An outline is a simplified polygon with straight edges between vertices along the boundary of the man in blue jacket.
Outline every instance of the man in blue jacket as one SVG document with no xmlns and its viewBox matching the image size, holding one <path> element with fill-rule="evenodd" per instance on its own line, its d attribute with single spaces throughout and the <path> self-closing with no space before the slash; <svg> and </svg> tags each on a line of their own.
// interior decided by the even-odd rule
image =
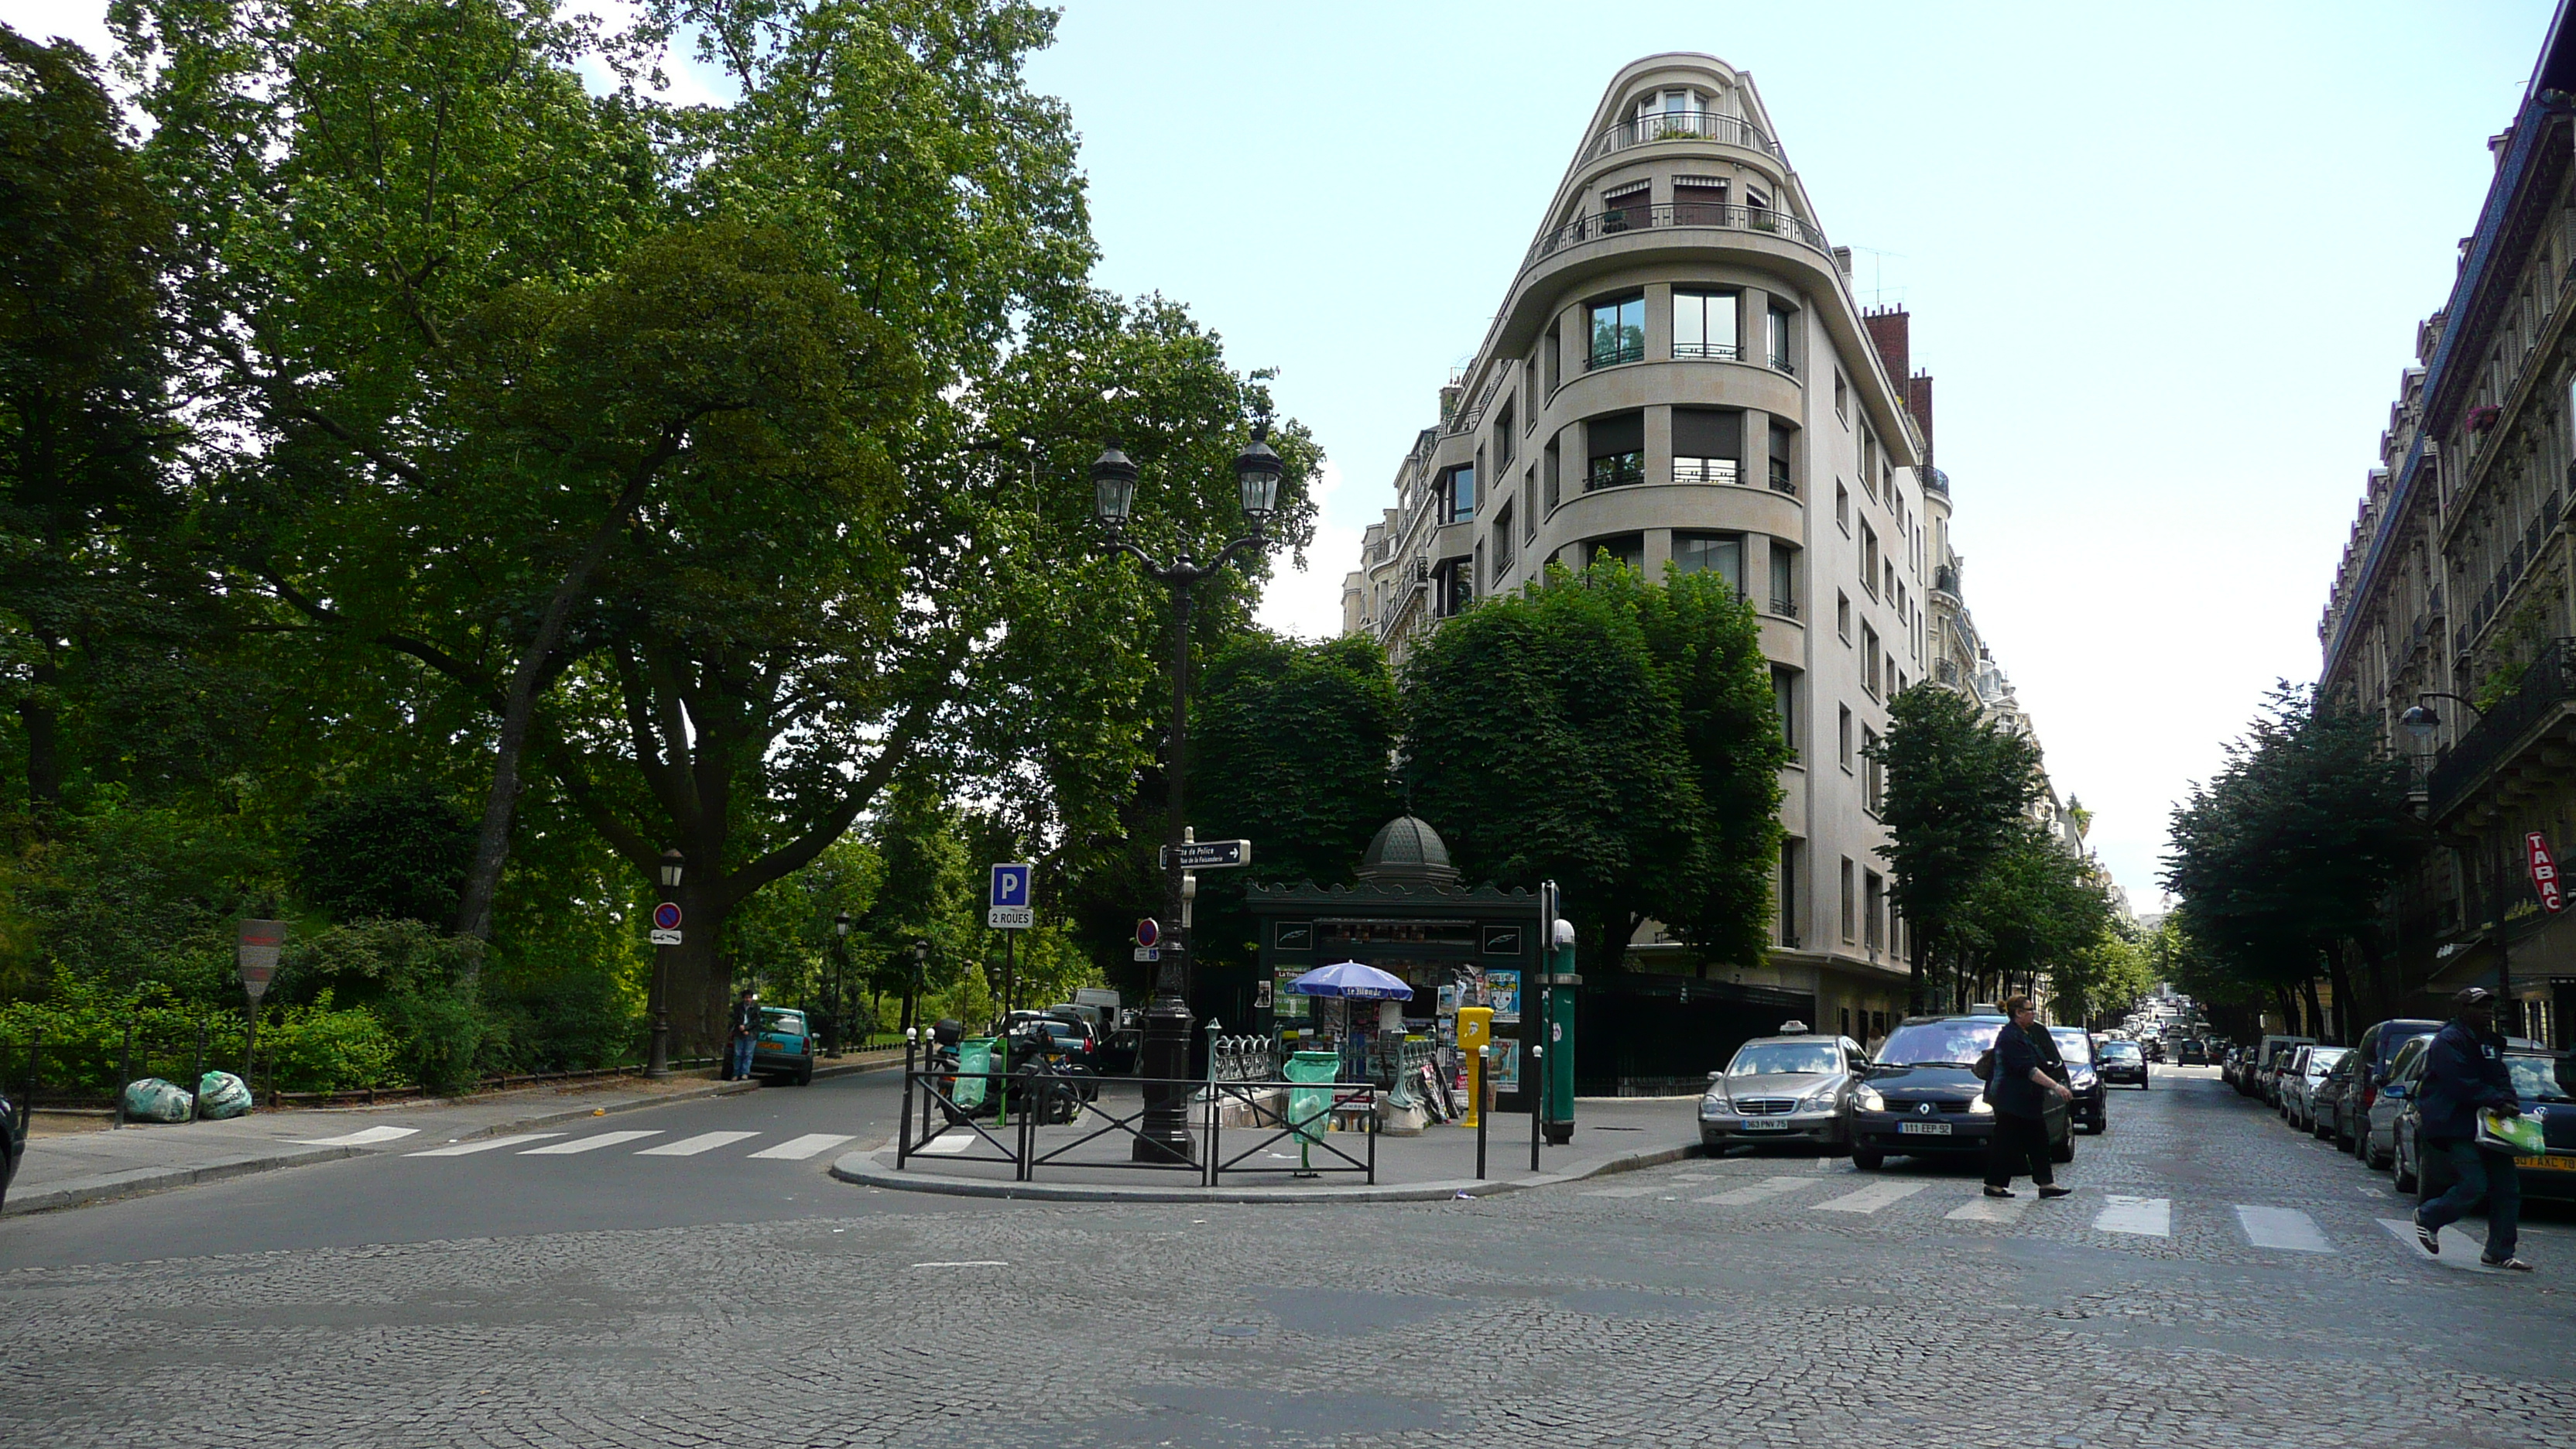
<svg viewBox="0 0 2576 1449">
<path fill-rule="evenodd" d="M 2455 1016 L 2429 1044 L 2418 1108 L 2426 1156 L 2442 1155 L 2454 1169 L 2455 1181 L 2445 1194 L 2419 1208 L 2414 1218 L 2419 1243 L 2428 1253 L 2439 1254 L 2439 1228 L 2459 1220 L 2484 1197 L 2490 1229 L 2481 1262 L 2493 1268 L 2529 1272 L 2532 1266 L 2516 1257 L 2520 1188 L 2513 1154 L 2477 1144 L 2478 1115 L 2483 1109 L 2518 1116 L 2521 1103 L 2504 1060 L 2505 1040 L 2493 1031 L 2494 997 L 2487 989 L 2472 986 L 2455 995 Z"/>
</svg>

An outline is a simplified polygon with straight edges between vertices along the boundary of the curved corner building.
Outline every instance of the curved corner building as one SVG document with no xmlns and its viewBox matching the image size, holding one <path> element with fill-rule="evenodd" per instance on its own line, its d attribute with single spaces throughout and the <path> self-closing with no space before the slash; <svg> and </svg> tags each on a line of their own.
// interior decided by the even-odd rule
<svg viewBox="0 0 2576 1449">
<path fill-rule="evenodd" d="M 1845 253 L 1832 247 L 1749 77 L 1710 55 L 1665 53 L 1624 66 L 1601 99 L 1471 365 L 1441 392 L 1441 423 L 1422 432 L 1394 479 L 1399 502 L 1366 532 L 1360 567 L 1344 581 L 1345 632 L 1372 631 L 1394 656 L 1481 594 L 1530 582 L 1551 559 L 1579 567 L 1604 550 L 1658 578 L 1670 567 L 1721 572 L 1755 603 L 1795 764 L 1786 770 L 1775 950 L 1758 966 L 1694 965 L 1650 923 L 1631 945 L 1632 991 L 1678 999 L 1635 1003 L 1636 1025 L 1698 1016 L 1673 1005 L 1726 1006 L 1729 1017 L 1688 1029 L 1742 1030 L 1765 1013 L 1870 1040 L 1905 1008 L 1904 930 L 1888 909 L 1875 769 L 1863 752 L 1886 725 L 1884 702 L 1954 652 L 1944 673 L 1965 688 L 1981 659 L 1957 603 L 1957 560 L 1947 551 L 1948 485 L 1929 464 L 1930 379 L 1906 376 L 1907 314 L 1855 305 Z M 1945 611 L 1964 626 L 1936 645 L 1926 614 L 1936 567 Z"/>
</svg>

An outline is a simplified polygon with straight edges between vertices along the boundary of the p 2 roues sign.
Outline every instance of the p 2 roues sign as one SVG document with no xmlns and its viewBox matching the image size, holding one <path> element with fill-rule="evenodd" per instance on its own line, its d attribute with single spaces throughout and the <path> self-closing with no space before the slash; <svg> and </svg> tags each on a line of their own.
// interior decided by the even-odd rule
<svg viewBox="0 0 2576 1449">
<path fill-rule="evenodd" d="M 2554 915 L 2565 909 L 2565 898 L 2559 874 L 2544 835 L 2539 832 L 2529 832 L 2526 837 L 2526 851 L 2529 874 L 2544 911 Z"/>
</svg>

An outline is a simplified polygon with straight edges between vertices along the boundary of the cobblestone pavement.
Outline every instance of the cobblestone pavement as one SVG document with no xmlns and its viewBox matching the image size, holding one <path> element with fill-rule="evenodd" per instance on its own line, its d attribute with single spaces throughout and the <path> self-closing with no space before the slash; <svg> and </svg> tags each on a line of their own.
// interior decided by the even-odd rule
<svg viewBox="0 0 2576 1449">
<path fill-rule="evenodd" d="M 2155 1092 L 2116 1096 L 2109 1136 L 2080 1139 L 2069 1200 L 1986 1205 L 1968 1169 L 1901 1163 L 1877 1174 L 1810 1157 L 1727 1157 L 1469 1203 L 1271 1208 L 960 1203 L 854 1189 L 814 1195 L 811 1213 L 741 1224 L 549 1232 L 183 1257 L 36 1262 L 12 1240 L 39 1219 L 0 1225 L 0 1443 L 50 1446 L 1141 1445 L 1446 1445 L 2013 1446 L 2576 1445 L 2576 1213 L 2545 1210 L 2526 1236 L 2539 1273 L 2514 1279 L 2472 1271 L 2474 1239 L 2456 1235 L 2433 1263 L 2381 1224 L 2404 1215 L 2385 1178 L 2298 1136 L 2212 1080 L 2160 1077 Z M 192 1189 L 153 1201 L 222 1203 L 217 1189 Z"/>
</svg>

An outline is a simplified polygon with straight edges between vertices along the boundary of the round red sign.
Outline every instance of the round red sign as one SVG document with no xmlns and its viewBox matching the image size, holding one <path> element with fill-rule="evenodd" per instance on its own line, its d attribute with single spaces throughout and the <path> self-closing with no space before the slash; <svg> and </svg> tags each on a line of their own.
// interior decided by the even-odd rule
<svg viewBox="0 0 2576 1449">
<path fill-rule="evenodd" d="M 661 902 L 654 908 L 653 919 L 656 927 L 665 930 L 674 930 L 680 927 L 682 920 L 682 911 L 678 904 L 671 902 Z"/>
</svg>

